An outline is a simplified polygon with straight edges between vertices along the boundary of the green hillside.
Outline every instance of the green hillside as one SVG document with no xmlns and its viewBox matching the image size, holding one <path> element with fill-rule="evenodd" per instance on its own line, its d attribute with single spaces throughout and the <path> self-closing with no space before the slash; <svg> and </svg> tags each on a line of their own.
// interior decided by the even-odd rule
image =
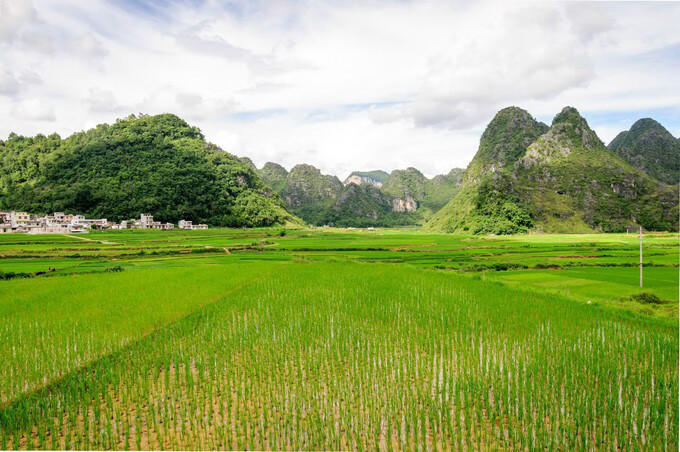
<svg viewBox="0 0 680 452">
<path fill-rule="evenodd" d="M 428 179 L 417 169 L 396 170 L 389 174 L 381 170 L 352 172 L 343 185 L 336 176 L 322 174 L 320 170 L 311 165 L 305 164 L 296 165 L 290 172 L 276 163 L 269 162 L 256 172 L 271 190 L 280 195 L 290 211 L 303 219 L 306 223 L 319 226 L 324 225 L 346 227 L 390 227 L 420 224 L 449 201 L 456 194 L 460 187 L 464 170 L 455 168 L 447 174 Z"/>
<path fill-rule="evenodd" d="M 481 137 L 478 151 L 466 170 L 466 180 L 476 179 L 487 173 L 493 173 L 500 170 L 510 168 L 525 152 L 528 146 L 549 130 L 547 125 L 537 121 L 525 110 L 512 106 L 499 111 L 487 127 Z"/>
<path fill-rule="evenodd" d="M 288 171 L 281 165 L 272 162 L 268 162 L 260 169 L 256 171 L 266 185 L 272 188 L 276 193 L 281 194 L 285 188 L 288 175 Z"/>
<path fill-rule="evenodd" d="M 419 205 L 424 211 L 423 215 L 427 217 L 437 212 L 451 200 L 457 194 L 461 187 L 463 180 L 465 170 L 458 168 L 453 168 L 448 174 L 436 176 L 426 182 L 423 188 L 424 193 L 423 198 L 419 201 Z"/>
<path fill-rule="evenodd" d="M 680 183 L 680 142 L 667 131 L 661 124 L 650 118 L 644 118 L 635 122 L 629 131 L 622 132 L 608 145 L 609 149 L 617 153 L 632 165 L 664 183 L 672 185 Z"/>
<path fill-rule="evenodd" d="M 420 171 L 412 167 L 402 170 L 394 170 L 387 179 L 381 188 L 383 192 L 395 198 L 403 199 L 410 198 L 417 200 L 422 199 L 425 193 L 424 189 L 427 179 Z"/>
<path fill-rule="evenodd" d="M 221 226 L 267 226 L 296 220 L 286 211 L 280 199 L 266 195 L 266 187 L 248 164 L 206 141 L 199 129 L 191 126 L 175 115 L 163 114 L 154 116 L 130 116 L 111 125 L 103 124 L 62 140 L 58 135 L 25 137 L 13 134 L 5 141 L 0 141 L 0 208 L 22 210 L 37 213 L 60 211 L 70 212 L 117 221 L 137 217 L 142 213 L 150 213 L 158 220 L 170 223 L 185 219 Z"/>
<path fill-rule="evenodd" d="M 252 169 L 255 170 L 257 170 L 256 166 L 252 160 L 248 157 L 243 156 L 245 157 L 240 157 L 239 160 L 240 160 Z"/>
<path fill-rule="evenodd" d="M 323 216 L 336 200 L 342 190 L 343 186 L 339 179 L 334 176 L 323 175 L 317 168 L 306 164 L 301 164 L 293 167 L 287 177 L 281 193 L 290 211 L 297 215 L 309 224 L 323 224 Z"/>
<path fill-rule="evenodd" d="M 640 225 L 649 230 L 677 230 L 677 193 L 627 163 L 607 149 L 576 110 L 568 107 L 555 117 L 549 131 L 537 136 L 544 127 L 524 111 L 514 108 L 502 110 L 490 124 L 482 137 L 478 153 L 468 168 L 463 186 L 457 196 L 433 217 L 427 227 L 438 231 L 506 234 L 532 231 L 551 232 L 624 231 L 627 226 Z"/>
<path fill-rule="evenodd" d="M 287 177 L 286 184 L 282 193 L 289 206 L 296 208 L 305 205 L 320 203 L 325 203 L 336 199 L 343 188 L 341 181 L 336 176 L 325 175 L 321 174 L 320 170 L 311 165 L 305 164 L 299 164 L 292 168 Z"/>
<path fill-rule="evenodd" d="M 289 210 L 309 224 L 320 226 L 324 225 L 348 227 L 389 227 L 415 224 L 416 216 L 392 212 L 392 198 L 373 185 L 350 183 L 345 187 L 336 176 L 326 175 L 312 165 L 302 164 L 297 165 L 288 172 L 280 165 L 270 162 L 257 172 L 264 182 L 284 200 Z M 372 174 L 379 177 L 381 174 Z"/>
<path fill-rule="evenodd" d="M 365 184 L 359 185 L 351 184 L 346 186 L 326 216 L 324 223 L 333 226 L 364 227 L 389 227 L 411 225 L 416 223 L 416 217 L 412 214 L 401 212 L 393 212 L 392 207 L 392 198 L 384 193 L 379 189 L 371 185 Z"/>
<path fill-rule="evenodd" d="M 517 107 L 508 107 L 498 112 L 482 134 L 478 151 L 466 170 L 460 190 L 451 200 L 428 221 L 427 228 L 435 230 L 449 232 L 510 234 L 528 231 L 533 225 L 526 209 L 518 205 L 518 200 L 506 191 L 508 183 L 506 176 L 516 161 L 526 152 L 526 148 L 547 130 L 547 126 L 537 121 L 527 112 Z"/>
</svg>

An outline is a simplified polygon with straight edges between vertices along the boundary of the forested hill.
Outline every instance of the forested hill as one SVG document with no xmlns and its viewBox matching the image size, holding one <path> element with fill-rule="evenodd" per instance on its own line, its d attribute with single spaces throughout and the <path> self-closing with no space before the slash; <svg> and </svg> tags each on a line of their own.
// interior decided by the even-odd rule
<svg viewBox="0 0 680 452">
<path fill-rule="evenodd" d="M 433 216 L 428 225 L 431 229 L 444 232 L 510 234 L 530 231 L 555 233 L 570 232 L 618 232 L 637 225 L 649 230 L 678 230 L 678 188 L 666 185 L 607 149 L 577 110 L 567 106 L 555 118 L 550 127 L 537 121 L 527 112 L 514 106 L 500 110 L 482 135 L 478 152 L 466 170 L 463 186 L 448 204 Z M 655 156 L 642 161 L 650 164 L 673 150 L 653 153 L 648 146 L 646 150 L 630 147 L 645 156 Z M 640 165 L 651 172 L 660 166 Z"/>
<path fill-rule="evenodd" d="M 297 221 L 286 211 L 280 198 L 269 189 L 249 165 L 205 140 L 199 129 L 172 114 L 129 116 L 110 125 L 104 124 L 61 140 L 58 135 L 27 137 L 11 134 L 6 141 L 0 141 L 0 209 L 12 209 L 40 213 L 62 211 L 82 214 L 92 217 L 103 217 L 115 221 L 137 217 L 142 213 L 151 213 L 157 220 L 171 222 L 186 219 L 218 226 L 237 226 L 258 227 Z"/>
<path fill-rule="evenodd" d="M 326 225 L 344 227 L 388 227 L 414 225 L 421 223 L 444 205 L 455 195 L 461 184 L 463 169 L 453 169 L 447 174 L 428 179 L 418 169 L 395 170 L 390 173 L 380 170 L 352 172 L 343 183 L 335 176 L 322 174 L 320 170 L 309 164 L 296 165 L 289 172 L 279 164 L 269 162 L 257 171 L 262 180 L 284 199 L 290 211 L 311 225 Z M 250 159 L 242 158 L 247 164 Z"/>
<path fill-rule="evenodd" d="M 640 169 L 649 175 L 667 184 L 673 185 L 680 183 L 680 141 L 673 137 L 669 131 L 656 121 L 650 118 L 644 118 L 635 122 L 629 131 L 622 131 L 607 147 L 618 154 L 632 165 Z"/>
</svg>

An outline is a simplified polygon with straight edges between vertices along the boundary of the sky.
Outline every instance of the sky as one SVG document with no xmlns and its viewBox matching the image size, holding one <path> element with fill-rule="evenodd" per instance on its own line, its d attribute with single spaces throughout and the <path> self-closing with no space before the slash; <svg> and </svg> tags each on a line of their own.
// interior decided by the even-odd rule
<svg viewBox="0 0 680 452">
<path fill-rule="evenodd" d="M 0 140 L 12 132 L 24 135 L 58 132 L 62 137 L 133 114 L 174 113 L 201 129 L 208 140 L 233 154 L 250 157 L 258 167 L 271 160 L 288 168 L 304 162 L 343 178 L 354 170 L 417 168 L 430 177 L 468 164 L 477 150 L 481 133 L 499 109 L 516 104 L 547 124 L 565 105 L 575 106 L 605 143 L 643 117 L 658 119 L 676 138 L 680 131 L 680 3 L 507 1 L 255 0 L 234 1 L 188 0 L 0 0 Z"/>
</svg>

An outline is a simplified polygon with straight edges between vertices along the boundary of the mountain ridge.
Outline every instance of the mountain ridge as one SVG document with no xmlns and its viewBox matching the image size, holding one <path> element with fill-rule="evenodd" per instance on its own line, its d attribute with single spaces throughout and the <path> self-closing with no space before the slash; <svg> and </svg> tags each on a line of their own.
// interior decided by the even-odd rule
<svg viewBox="0 0 680 452">
<path fill-rule="evenodd" d="M 669 185 L 674 185 L 680 183 L 680 141 L 659 123 L 651 118 L 642 118 L 634 123 L 628 131 L 622 131 L 611 141 L 607 147 L 619 155 L 629 163 L 655 178 Z"/>
<path fill-rule="evenodd" d="M 544 128 L 521 109 L 501 110 L 485 130 L 479 148 L 480 158 L 476 155 L 468 168 L 465 180 L 459 193 L 427 223 L 427 227 L 433 230 L 452 232 L 508 234 L 532 231 L 543 232 L 585 232 L 596 231 L 613 232 L 625 230 L 627 226 L 639 224 L 650 230 L 677 230 L 677 194 L 606 148 L 582 116 L 572 107 L 565 107 L 554 119 L 549 129 L 536 138 L 536 132 Z M 500 143 L 519 143 L 520 147 L 512 147 L 511 159 L 485 159 L 488 149 L 496 149 L 497 136 L 512 137 L 512 141 L 505 139 Z M 472 164 L 479 160 L 487 166 Z"/>
<path fill-rule="evenodd" d="M 220 226 L 268 226 L 280 224 L 301 224 L 344 226 L 400 226 L 424 223 L 429 230 L 446 232 L 500 234 L 535 232 L 616 232 L 638 224 L 649 230 L 677 230 L 678 195 L 676 182 L 680 165 L 680 142 L 656 121 L 644 117 L 605 145 L 575 108 L 567 106 L 554 117 L 550 126 L 536 120 L 527 111 L 515 106 L 501 109 L 489 123 L 481 137 L 478 151 L 465 171 L 457 168 L 429 179 L 415 167 L 393 170 L 354 171 L 343 181 L 308 164 L 297 164 L 290 170 L 270 161 L 258 169 L 250 158 L 233 156 L 206 140 L 200 130 L 173 114 L 131 116 L 62 138 L 57 135 L 24 137 L 13 134 L 0 143 L 0 208 L 37 212 L 64 211 L 103 217 L 116 221 L 150 213 L 162 221 L 174 222 L 184 219 Z"/>
<path fill-rule="evenodd" d="M 265 183 L 283 198 L 291 211 L 312 225 L 392 226 L 414 225 L 446 203 L 441 199 L 451 196 L 460 184 L 463 170 L 455 168 L 448 173 L 428 179 L 417 169 L 396 170 L 389 173 L 381 170 L 365 171 L 354 171 L 341 184 L 336 176 L 324 175 L 314 166 L 306 164 L 296 165 L 289 173 L 280 165 L 268 161 L 261 169 L 256 170 Z M 326 186 L 321 192 L 312 187 Z M 315 196 L 308 196 L 308 189 L 315 192 Z M 292 185 L 298 189 L 291 189 Z"/>
</svg>

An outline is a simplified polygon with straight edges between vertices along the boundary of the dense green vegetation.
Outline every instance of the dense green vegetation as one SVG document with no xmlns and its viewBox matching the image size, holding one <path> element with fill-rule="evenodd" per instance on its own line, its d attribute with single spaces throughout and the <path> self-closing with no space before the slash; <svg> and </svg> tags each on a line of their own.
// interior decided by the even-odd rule
<svg viewBox="0 0 680 452">
<path fill-rule="evenodd" d="M 508 234 L 527 233 L 533 226 L 533 221 L 527 210 L 522 207 L 521 201 L 509 191 L 511 182 L 504 176 L 500 176 L 494 183 L 488 179 L 479 185 L 475 209 L 471 214 L 471 222 L 476 225 L 470 232 L 476 234 L 480 233 L 501 235 Z"/>
<path fill-rule="evenodd" d="M 546 124 L 537 121 L 526 111 L 517 107 L 508 107 L 501 110 L 496 114 L 483 133 L 480 139 L 480 144 L 476 154 L 466 170 L 466 180 L 475 180 L 482 177 L 487 173 L 493 173 L 502 169 L 511 168 L 517 160 L 525 154 L 527 148 L 543 134 L 547 132 L 549 128 Z"/>
<path fill-rule="evenodd" d="M 389 175 L 383 171 L 353 172 L 347 180 L 348 184 L 344 186 L 337 177 L 323 174 L 317 168 L 306 164 L 296 165 L 290 172 L 276 163 L 268 162 L 257 172 L 264 182 L 284 199 L 289 210 L 309 224 L 319 226 L 323 225 L 345 227 L 392 227 L 418 224 L 449 201 L 457 191 L 461 183 L 463 170 L 453 169 L 448 175 L 439 175 L 428 181 L 417 169 L 395 170 Z M 407 204 L 407 209 L 396 209 L 395 201 Z M 384 182 L 383 187 L 377 186 Z"/>
<path fill-rule="evenodd" d="M 607 232 L 623 231 L 630 225 L 640 225 L 647 230 L 678 230 L 678 198 L 677 191 L 662 184 L 629 165 L 607 149 L 576 110 L 568 107 L 555 117 L 550 131 L 538 139 L 527 151 L 515 173 L 526 203 L 531 207 L 533 216 L 536 220 L 544 223 L 544 229 L 550 230 L 550 223 L 563 218 L 577 217 L 591 228 Z"/>
<path fill-rule="evenodd" d="M 414 214 L 406 212 L 393 212 L 392 207 L 392 198 L 374 186 L 365 184 L 359 185 L 351 184 L 345 187 L 331 209 L 326 215 L 322 224 L 327 224 L 333 226 L 358 227 L 388 227 L 412 225 L 416 222 L 417 218 Z"/>
<path fill-rule="evenodd" d="M 534 224 L 530 217 L 527 221 L 528 210 L 513 193 L 511 181 L 506 176 L 512 169 L 514 164 L 526 151 L 527 147 L 549 129 L 546 125 L 537 121 L 526 111 L 516 107 L 508 107 L 498 112 L 482 134 L 478 151 L 466 170 L 461 188 L 448 204 L 427 222 L 430 229 L 450 232 L 455 231 L 477 234 L 510 234 L 527 232 Z"/>
<path fill-rule="evenodd" d="M 408 209 L 417 213 L 413 216 L 421 221 L 428 218 L 451 200 L 459 190 L 462 183 L 464 170 L 455 168 L 445 175 L 438 175 L 431 179 L 427 179 L 420 171 L 414 168 L 408 168 L 404 170 L 394 170 L 381 188 L 383 192 L 389 195 Z"/>
<path fill-rule="evenodd" d="M 556 116 L 549 130 L 541 134 L 544 125 L 535 121 L 523 110 L 512 108 L 502 110 L 490 124 L 482 137 L 478 153 L 468 167 L 462 188 L 449 204 L 437 213 L 428 224 L 432 230 L 504 234 L 520 233 L 529 230 L 548 232 L 586 232 L 590 231 L 619 232 L 637 224 L 649 230 L 678 230 L 678 197 L 676 188 L 670 188 L 635 168 L 607 149 L 575 109 L 568 107 Z"/>
<path fill-rule="evenodd" d="M 260 172 L 265 181 L 270 181 L 272 188 L 278 191 L 285 201 L 289 209 L 309 224 L 316 225 L 327 225 L 333 214 L 332 207 L 343 191 L 343 184 L 336 176 L 324 175 L 316 168 L 310 165 L 304 164 L 297 165 L 291 169 L 290 173 L 286 173 L 284 168 L 276 164 L 267 163 Z M 351 212 L 350 219 L 362 215 Z"/>
<path fill-rule="evenodd" d="M 337 198 L 343 187 L 342 183 L 336 176 L 324 175 L 316 168 L 310 165 L 305 164 L 301 164 L 293 167 L 287 177 L 285 186 L 281 194 L 290 208 L 294 211 L 299 208 L 304 207 L 310 207 L 316 205 L 327 205 L 333 202 Z"/>
<path fill-rule="evenodd" d="M 427 181 L 424 187 L 424 191 L 423 198 L 417 202 L 423 219 L 427 219 L 447 204 L 457 194 L 461 187 L 463 181 L 464 169 L 454 168 L 448 174 L 442 175 L 438 175 Z"/>
<path fill-rule="evenodd" d="M 263 181 L 277 193 L 280 194 L 284 191 L 287 181 L 288 172 L 285 168 L 278 164 L 270 162 L 267 162 L 258 172 Z"/>
<path fill-rule="evenodd" d="M 416 168 L 410 167 L 404 170 L 394 170 L 385 182 L 381 190 L 395 198 L 405 198 L 409 197 L 415 200 L 423 199 L 424 195 L 424 187 L 427 182 L 427 178 Z"/>
<path fill-rule="evenodd" d="M 257 170 L 256 166 L 252 160 L 250 158 L 246 157 L 240 157 L 239 160 L 241 161 L 253 170 L 255 171 Z"/>
<path fill-rule="evenodd" d="M 224 226 L 268 226 L 294 220 L 277 198 L 265 195 L 266 187 L 252 169 L 234 156 L 205 141 L 201 132 L 174 115 L 164 114 L 155 116 L 131 116 L 112 125 L 102 124 L 93 129 L 75 134 L 63 140 L 57 135 L 29 137 L 12 135 L 5 141 L 0 141 L 0 209 L 12 209 L 38 213 L 61 211 L 75 213 L 117 221 L 137 217 L 142 213 L 151 213 L 158 221 L 173 222 L 184 219 Z"/>
<path fill-rule="evenodd" d="M 607 147 L 622 156 L 628 162 L 653 177 L 667 184 L 678 184 L 680 180 L 680 142 L 667 131 L 661 124 L 650 118 L 644 118 L 635 122 L 629 131 L 620 132 Z"/>
<path fill-rule="evenodd" d="M 677 233 L 645 236 L 645 289 L 637 288 L 637 238 L 633 235 L 462 237 L 405 230 L 278 229 L 166 231 L 137 230 L 89 233 L 87 237 L 0 235 L 0 271 L 35 271 L 54 267 L 55 272 L 31 278 L 0 281 L 0 376 L 0 442 L 2 448 L 39 449 L 415 449 L 420 444 L 439 449 L 677 449 L 678 420 Z M 122 271 L 104 272 L 117 265 Z"/>
</svg>

